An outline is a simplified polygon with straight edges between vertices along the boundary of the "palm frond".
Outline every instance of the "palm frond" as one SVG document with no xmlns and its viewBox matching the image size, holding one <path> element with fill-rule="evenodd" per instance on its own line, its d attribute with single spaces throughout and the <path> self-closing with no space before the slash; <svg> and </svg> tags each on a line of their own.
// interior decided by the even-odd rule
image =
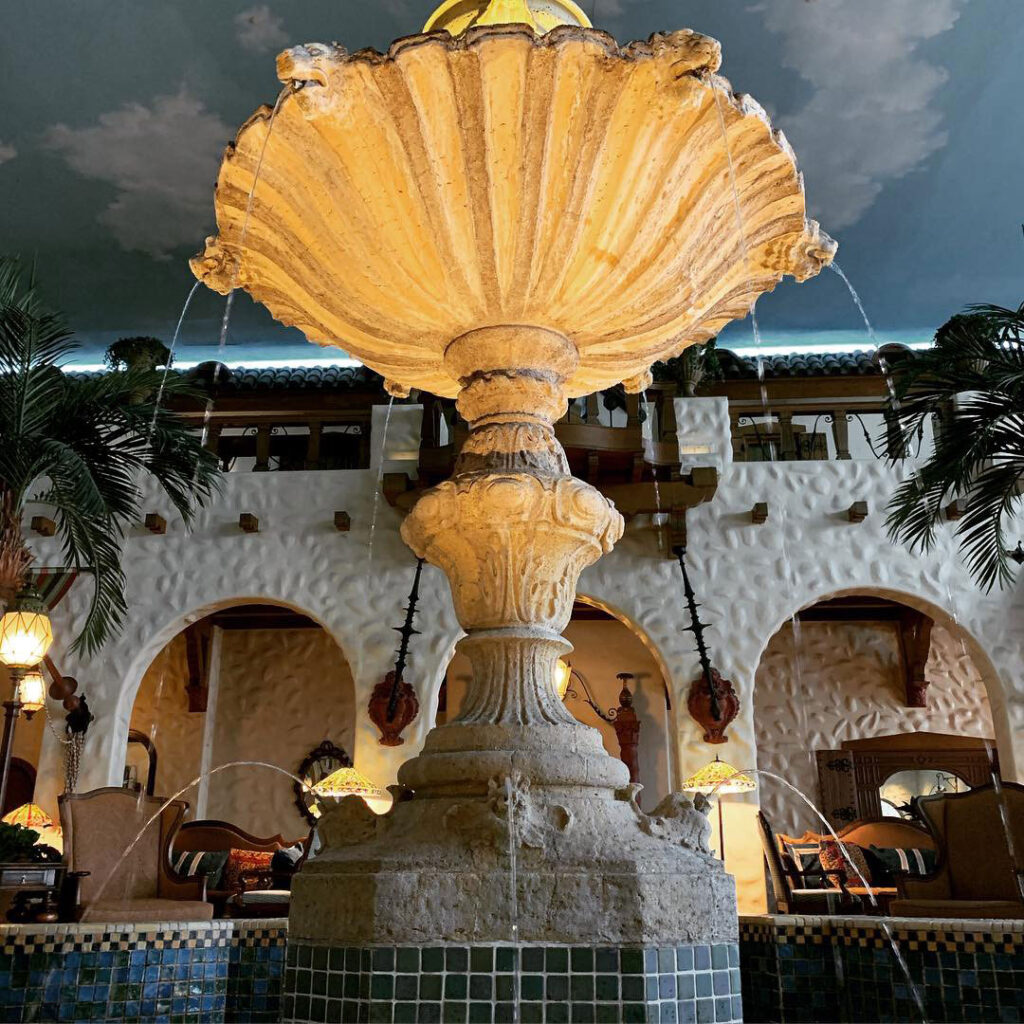
<svg viewBox="0 0 1024 1024">
<path fill-rule="evenodd" d="M 955 532 L 969 571 L 984 589 L 1007 584 L 1014 578 L 1004 529 L 1022 502 L 1021 486 L 1024 481 L 1024 305 L 1015 310 L 991 305 L 977 305 L 954 317 L 936 333 L 936 347 L 897 365 L 895 404 L 900 426 L 890 444 L 889 455 L 894 461 L 902 456 L 914 436 L 931 420 L 937 424 L 932 453 L 896 491 L 889 502 L 887 524 L 891 538 L 927 551 L 934 543 L 947 503 L 955 498 L 964 498 L 965 512 Z"/>
</svg>

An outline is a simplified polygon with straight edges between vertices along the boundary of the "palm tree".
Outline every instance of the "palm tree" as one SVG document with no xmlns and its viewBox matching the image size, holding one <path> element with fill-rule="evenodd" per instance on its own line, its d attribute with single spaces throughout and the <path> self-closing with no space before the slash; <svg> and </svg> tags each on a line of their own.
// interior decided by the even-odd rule
<svg viewBox="0 0 1024 1024">
<path fill-rule="evenodd" d="M 8 602 L 20 585 L 32 559 L 20 526 L 27 503 L 39 502 L 51 509 L 67 565 L 92 574 L 94 585 L 88 615 L 74 646 L 92 654 L 120 628 L 127 610 L 121 555 L 125 530 L 142 517 L 140 482 L 146 474 L 156 479 L 186 523 L 211 496 L 218 475 L 216 459 L 161 401 L 188 390 L 179 376 L 152 369 L 134 368 L 93 375 L 64 374 L 59 366 L 77 348 L 61 316 L 43 309 L 33 279 L 27 281 L 17 260 L 0 258 L 0 601 Z"/>
<path fill-rule="evenodd" d="M 1015 309 L 976 304 L 938 330 L 933 348 L 897 363 L 894 374 L 900 428 L 890 440 L 890 457 L 900 458 L 931 416 L 936 427 L 934 449 L 925 462 L 898 488 L 889 503 L 887 523 L 891 537 L 927 551 L 933 544 L 946 507 L 955 499 L 963 499 L 965 508 L 956 528 L 958 543 L 971 574 L 984 589 L 1006 585 L 1014 579 L 1006 527 L 1021 507 L 1024 478 L 1024 304 Z"/>
</svg>

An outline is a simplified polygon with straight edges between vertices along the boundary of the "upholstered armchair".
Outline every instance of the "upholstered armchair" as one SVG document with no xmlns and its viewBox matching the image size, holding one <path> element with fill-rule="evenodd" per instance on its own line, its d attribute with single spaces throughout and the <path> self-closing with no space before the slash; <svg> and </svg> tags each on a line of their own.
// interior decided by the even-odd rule
<svg viewBox="0 0 1024 1024">
<path fill-rule="evenodd" d="M 939 854 L 935 871 L 921 878 L 897 877 L 899 896 L 891 905 L 891 913 L 896 916 L 1015 919 L 1024 917 L 1024 786 L 1003 781 L 997 789 L 991 785 L 956 794 L 941 794 L 918 799 L 918 807 L 937 843 Z"/>
<path fill-rule="evenodd" d="M 59 797 L 60 813 L 69 875 L 78 877 L 79 916 L 82 920 L 121 922 L 155 922 L 209 920 L 214 908 L 205 899 L 205 877 L 184 878 L 174 873 L 169 862 L 169 848 L 189 805 L 183 801 L 172 801 L 143 832 L 144 826 L 159 811 L 164 800 L 112 787 Z M 139 841 L 123 859 L 119 860 L 141 831 Z"/>
</svg>

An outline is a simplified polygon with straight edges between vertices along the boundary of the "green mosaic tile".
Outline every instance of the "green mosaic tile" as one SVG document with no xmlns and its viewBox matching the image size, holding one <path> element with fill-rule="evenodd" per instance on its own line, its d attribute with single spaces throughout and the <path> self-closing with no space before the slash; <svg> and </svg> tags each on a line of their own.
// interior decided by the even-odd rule
<svg viewBox="0 0 1024 1024">
<path fill-rule="evenodd" d="M 470 949 L 470 970 L 475 973 L 491 973 L 494 968 L 494 952 L 493 948 L 487 947 L 479 947 Z"/>
<path fill-rule="evenodd" d="M 448 974 L 445 978 L 444 987 L 444 998 L 447 1000 L 466 1000 L 468 991 L 467 977 L 464 975 Z"/>
<path fill-rule="evenodd" d="M 595 968 L 595 957 L 594 950 L 589 948 L 573 947 L 570 952 L 571 969 L 572 973 L 592 973 Z"/>
<path fill-rule="evenodd" d="M 561 947 L 548 947 L 545 952 L 545 970 L 549 973 L 567 973 L 569 965 L 569 952 L 567 948 Z"/>
<path fill-rule="evenodd" d="M 444 970 L 445 956 L 445 952 L 443 948 L 433 947 L 428 947 L 421 950 L 422 966 L 422 972 L 429 973 L 440 972 Z"/>
<path fill-rule="evenodd" d="M 415 947 L 401 947 L 397 949 L 396 958 L 396 970 L 400 973 L 416 973 L 419 971 L 420 959 L 420 950 Z"/>
</svg>

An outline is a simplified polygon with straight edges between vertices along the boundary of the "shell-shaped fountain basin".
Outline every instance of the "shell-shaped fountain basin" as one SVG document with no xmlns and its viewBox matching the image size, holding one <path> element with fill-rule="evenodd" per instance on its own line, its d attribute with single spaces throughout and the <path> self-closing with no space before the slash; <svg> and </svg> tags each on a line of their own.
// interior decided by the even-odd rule
<svg viewBox="0 0 1024 1024">
<path fill-rule="evenodd" d="M 715 335 L 787 274 L 803 281 L 831 261 L 836 244 L 806 217 L 803 187 L 792 150 L 758 105 L 718 77 L 719 43 L 687 30 L 621 46 L 603 32 L 577 26 L 561 26 L 544 35 L 511 25 L 475 28 L 458 38 L 437 31 L 396 41 L 386 55 L 319 45 L 292 48 L 278 58 L 279 76 L 295 88 L 281 100 L 270 137 L 270 108 L 262 108 L 244 125 L 223 159 L 216 192 L 217 235 L 191 263 L 196 275 L 222 294 L 237 284 L 316 344 L 337 345 L 393 380 L 450 397 L 461 389 L 443 360 L 448 343 L 469 331 L 494 325 L 529 324 L 565 334 L 580 353 L 564 393 L 580 395 L 627 380 L 640 381 L 651 363 Z"/>
</svg>

